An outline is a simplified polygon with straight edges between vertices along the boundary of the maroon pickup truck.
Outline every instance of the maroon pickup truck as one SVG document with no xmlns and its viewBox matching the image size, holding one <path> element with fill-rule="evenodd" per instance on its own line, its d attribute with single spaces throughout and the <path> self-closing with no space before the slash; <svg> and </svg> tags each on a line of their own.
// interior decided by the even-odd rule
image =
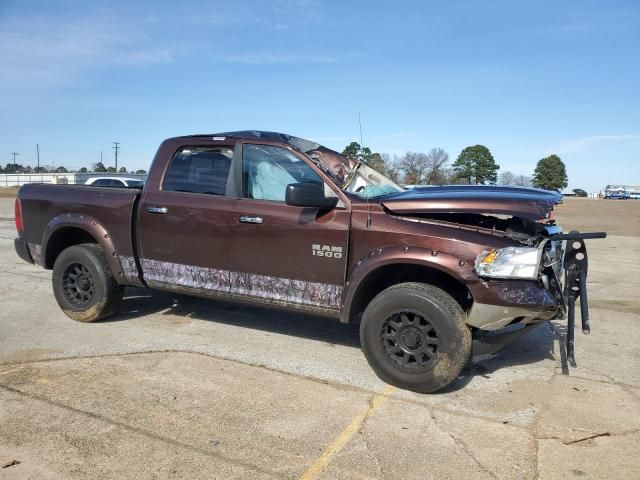
<svg viewBox="0 0 640 480">
<path fill-rule="evenodd" d="M 117 312 L 125 286 L 146 287 L 220 299 L 228 299 L 332 316 L 343 322 L 360 322 L 361 346 L 370 365 L 384 381 L 419 392 L 434 392 L 452 383 L 470 359 L 472 349 L 493 348 L 547 320 L 568 317 L 567 354 L 572 362 L 575 301 L 580 298 L 583 330 L 589 329 L 586 295 L 587 258 L 583 239 L 601 237 L 605 234 L 563 233 L 553 222 L 552 207 L 562 199 L 557 193 L 533 189 L 486 186 L 447 186 L 404 189 L 363 162 L 348 158 L 313 142 L 284 134 L 254 131 L 175 137 L 161 143 L 143 189 L 27 184 L 20 189 L 16 202 L 17 252 L 22 259 L 51 270 L 54 295 L 65 314 L 78 321 L 92 322 Z"/>
</svg>

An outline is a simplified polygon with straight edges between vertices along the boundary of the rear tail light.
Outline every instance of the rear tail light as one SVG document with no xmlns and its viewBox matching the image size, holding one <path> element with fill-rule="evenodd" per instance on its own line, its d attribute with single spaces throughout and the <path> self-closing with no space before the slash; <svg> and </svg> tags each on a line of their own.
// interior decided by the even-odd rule
<svg viewBox="0 0 640 480">
<path fill-rule="evenodd" d="M 16 229 L 19 234 L 22 233 L 23 229 L 23 225 L 20 200 L 16 198 L 15 203 L 15 207 L 14 211 L 15 215 L 15 223 Z"/>
</svg>

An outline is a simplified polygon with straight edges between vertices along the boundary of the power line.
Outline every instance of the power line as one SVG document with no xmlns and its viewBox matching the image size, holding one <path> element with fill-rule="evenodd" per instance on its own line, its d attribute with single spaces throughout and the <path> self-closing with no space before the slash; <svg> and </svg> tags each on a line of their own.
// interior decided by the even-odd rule
<svg viewBox="0 0 640 480">
<path fill-rule="evenodd" d="M 13 156 L 13 161 L 14 167 L 17 167 L 16 158 L 19 154 L 18 152 L 12 152 L 9 154 Z"/>
<path fill-rule="evenodd" d="M 115 165 L 116 171 L 117 173 L 118 167 L 118 155 L 120 142 L 111 142 L 115 145 L 111 148 L 114 148 L 115 158 Z"/>
</svg>

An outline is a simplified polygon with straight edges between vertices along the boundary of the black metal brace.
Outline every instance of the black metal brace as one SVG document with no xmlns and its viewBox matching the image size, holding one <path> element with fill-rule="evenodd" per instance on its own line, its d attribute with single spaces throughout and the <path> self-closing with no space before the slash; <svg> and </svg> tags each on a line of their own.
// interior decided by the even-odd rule
<svg viewBox="0 0 640 480">
<path fill-rule="evenodd" d="M 606 238 L 606 232 L 581 233 L 574 231 L 567 234 L 558 234 L 551 236 L 549 240 L 562 240 L 567 241 L 564 258 L 565 282 L 563 295 L 567 306 L 567 325 L 566 344 L 567 360 L 572 367 L 576 367 L 575 354 L 575 301 L 580 298 L 582 333 L 590 334 L 587 287 L 588 257 L 584 239 Z"/>
</svg>

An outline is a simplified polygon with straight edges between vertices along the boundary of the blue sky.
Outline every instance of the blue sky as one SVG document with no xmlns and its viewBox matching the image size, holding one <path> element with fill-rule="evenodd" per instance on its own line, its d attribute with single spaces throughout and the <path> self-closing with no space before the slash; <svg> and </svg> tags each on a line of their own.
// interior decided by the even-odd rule
<svg viewBox="0 0 640 480">
<path fill-rule="evenodd" d="M 10 162 L 9 152 L 18 151 L 21 164 L 35 164 L 35 144 L 40 143 L 42 163 L 74 167 L 89 166 L 97 161 L 103 149 L 107 165 L 113 160 L 111 141 L 122 142 L 120 164 L 132 168 L 147 168 L 160 141 L 169 136 L 240 129 L 260 129 L 281 131 L 313 139 L 337 149 L 359 138 L 358 113 L 362 116 L 364 143 L 376 151 L 393 154 L 443 147 L 454 160 L 463 147 L 480 143 L 490 148 L 502 170 L 531 175 L 537 160 L 553 152 L 566 162 L 571 186 L 596 191 L 610 181 L 640 184 L 640 6 L 639 2 L 541 1 L 402 2 L 285 0 L 267 1 L 34 1 L 0 0 L 0 164 Z"/>
</svg>

